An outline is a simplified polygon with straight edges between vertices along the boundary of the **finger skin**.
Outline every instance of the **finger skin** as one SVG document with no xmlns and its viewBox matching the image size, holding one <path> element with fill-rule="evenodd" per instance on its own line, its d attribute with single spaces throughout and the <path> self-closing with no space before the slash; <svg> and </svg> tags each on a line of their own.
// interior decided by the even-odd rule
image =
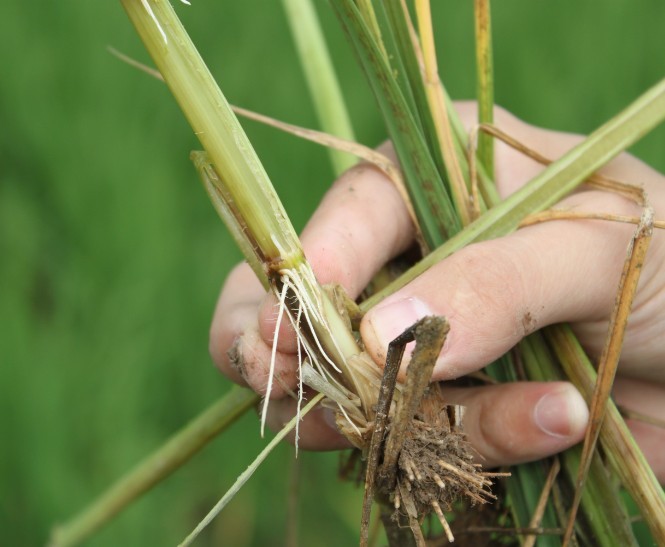
<svg viewBox="0 0 665 547">
<path fill-rule="evenodd" d="M 487 468 L 540 459 L 566 449 L 582 440 L 588 417 L 586 405 L 580 394 L 570 384 L 563 382 L 524 382 L 493 386 L 470 388 L 444 388 L 444 395 L 449 404 L 460 404 L 466 407 L 463 422 L 464 431 L 477 454 L 477 460 Z M 328 450 L 350 447 L 349 443 L 332 425 L 329 410 L 317 409 L 304 418 L 300 428 L 300 447 L 309 450 Z M 268 425 L 277 431 L 295 415 L 297 401 L 288 398 L 271 403 Z M 549 416 L 548 429 L 544 430 L 538 424 L 538 415 Z M 290 442 L 294 443 L 295 433 L 289 436 Z"/>
<path fill-rule="evenodd" d="M 575 445 L 583 439 L 588 419 L 588 410 L 582 397 L 572 385 L 566 382 L 519 382 L 499 385 L 474 388 L 451 388 L 443 391 L 448 402 L 463 405 L 465 409 L 463 425 L 469 440 L 479 455 L 478 461 L 486 467 L 509 465 L 541 459 Z"/>
<path fill-rule="evenodd" d="M 626 247 L 634 228 L 596 221 L 563 221 L 529 227 L 505 238 L 470 246 L 439 264 L 383 304 L 411 299 L 430 304 L 427 311 L 446 315 L 451 323 L 451 334 L 435 370 L 435 379 L 453 378 L 480 368 L 513 346 L 522 336 L 546 324 L 564 320 L 578 321 L 574 327 L 588 351 L 600 353 Z M 354 298 L 383 263 L 409 246 L 414 232 L 400 198 L 389 181 L 374 168 L 363 166 L 342 177 L 328 193 L 303 234 L 304 250 L 320 281 L 341 283 Z M 267 296 L 247 266 L 241 266 L 230 275 L 219 301 L 211 329 L 211 355 L 220 368 L 234 380 L 264 391 L 276 314 L 275 297 Z M 664 234 L 656 233 L 644 268 L 623 351 L 620 374 L 665 381 L 660 340 L 665 329 L 665 294 L 659 265 L 665 263 Z M 491 408 L 506 408 L 504 420 L 495 422 L 499 433 L 514 422 L 519 430 L 520 409 L 528 416 L 539 396 L 528 390 L 543 389 L 534 383 L 505 399 L 491 387 L 450 394 L 468 403 L 470 415 L 467 419 L 470 436 L 488 462 L 498 464 L 540 457 L 558 451 L 552 438 L 541 443 L 525 437 L 505 448 L 495 439 L 475 424 L 492 422 L 479 415 Z M 578 143 L 582 137 L 538 129 L 522 122 L 500 109 L 494 116 L 500 128 L 554 159 Z M 601 171 L 613 177 L 643 183 L 652 200 L 658 218 L 665 218 L 663 177 L 635 158 L 623 154 Z M 512 193 L 543 168 L 498 142 L 496 148 L 497 184 L 502 197 Z M 569 197 L 563 205 L 583 210 L 639 214 L 639 209 L 615 196 L 584 189 Z M 301 447 L 327 449 L 346 445 L 319 412 L 302 425 Z M 289 326 L 284 321 L 278 343 L 277 375 L 291 388 L 295 386 L 295 342 Z M 382 365 L 386 347 L 372 338 L 372 314 L 367 315 L 360 328 L 372 357 Z M 231 367 L 226 352 L 235 342 L 245 349 L 245 378 Z M 293 415 L 294 401 L 287 399 L 271 403 L 273 426 Z M 457 105 L 467 126 L 475 124 L 475 105 Z M 654 435 L 641 424 L 633 424 L 639 443 L 647 446 Z M 401 314 L 405 328 L 419 318 Z M 272 396 L 282 397 L 286 392 L 277 384 Z M 514 447 L 523 445 L 532 452 L 524 453 Z M 384 313 L 377 307 L 373 315 Z"/>
<path fill-rule="evenodd" d="M 493 386 L 466 388 L 444 387 L 444 396 L 449 404 L 459 404 L 465 407 L 463 426 L 469 441 L 477 453 L 477 460 L 486 468 L 496 467 L 541 459 L 566 449 L 582 441 L 588 417 L 588 411 L 582 397 L 568 382 L 518 382 Z M 617 403 L 635 412 L 665 421 L 665 385 L 618 377 L 615 383 L 614 394 Z M 300 448 L 308 450 L 332 450 L 349 448 L 351 444 L 334 428 L 330 411 L 318 408 L 304 418 L 300 428 Z M 665 429 L 636 419 L 627 419 L 630 429 L 661 484 L 665 483 Z M 280 430 L 296 413 L 296 400 L 285 398 L 271 403 L 268 424 L 274 430 Z M 548 401 L 554 408 L 554 428 L 550 422 L 548 432 L 538 425 L 537 410 L 545 408 Z M 294 444 L 295 432 L 286 439 Z M 556 399 L 563 394 L 563 401 Z"/>
<path fill-rule="evenodd" d="M 387 261 L 407 249 L 413 239 L 413 225 L 393 184 L 380 170 L 366 164 L 362 164 L 343 175 L 327 193 L 302 234 L 302 245 L 320 283 L 339 283 L 352 298 L 356 298 L 373 276 Z M 220 296 L 210 333 L 210 351 L 216 365 L 234 381 L 251 387 L 261 393 L 265 390 L 268 365 L 277 320 L 278 304 L 274 295 L 265 293 L 247 265 L 241 265 L 230 274 Z M 277 336 L 278 357 L 275 371 L 292 390 L 295 386 L 296 354 L 297 348 L 295 335 L 289 321 L 283 320 Z M 227 352 L 235 343 L 244 357 L 242 374 L 229 360 Z M 284 396 L 285 391 L 277 384 L 270 396 L 276 398 Z"/>
<path fill-rule="evenodd" d="M 638 297 L 633 304 L 629 326 L 622 352 L 621 373 L 644 379 L 655 379 L 665 383 L 665 367 L 660 366 L 663 360 L 663 352 L 658 341 L 665 330 L 665 291 L 661 265 L 665 262 L 665 230 L 655 230 L 640 281 Z M 599 174 L 644 188 L 657 219 L 665 219 L 665 176 L 630 154 L 623 153 L 600 169 Z M 583 136 L 542 129 L 523 122 L 502 108 L 495 108 L 495 124 L 510 135 L 551 159 L 556 159 L 583 140 Z M 496 183 L 501 197 L 509 196 L 544 168 L 536 162 L 531 160 L 499 141 L 495 141 L 495 163 Z M 572 326 L 587 351 L 595 358 L 600 355 L 607 328 L 607 317 L 599 320 L 579 322 Z M 606 203 L 614 198 L 606 193 L 595 194 L 579 191 L 565 201 L 573 208 L 595 212 L 609 212 L 622 210 L 626 205 L 613 206 Z M 477 124 L 477 104 L 471 101 L 456 102 L 456 107 L 465 126 L 469 129 Z M 609 272 L 600 265 L 593 274 L 593 278 Z M 617 235 L 625 249 L 629 240 Z M 606 222 L 600 222 L 601 230 L 611 225 Z M 573 294 L 574 299 L 581 292 L 576 290 Z M 599 246 L 595 245 L 588 250 L 598 250 Z M 607 237 L 600 245 L 611 238 L 609 231 Z M 579 244 L 572 235 L 571 243 Z M 571 321 L 576 320 L 573 316 L 565 318 Z M 634 214 L 638 216 L 641 211 L 637 209 Z M 628 230 L 626 238 L 632 235 Z"/>
<path fill-rule="evenodd" d="M 383 363 L 388 342 L 425 314 L 445 315 L 451 325 L 451 332 L 432 377 L 437 380 L 455 378 L 482 367 L 507 351 L 525 335 L 545 325 L 570 320 L 583 345 L 596 358 L 601 352 L 628 245 L 635 226 L 603 221 L 556 221 L 528 227 L 502 238 L 469 246 L 444 260 L 370 311 L 361 322 L 361 333 L 367 349 L 377 363 Z M 665 369 L 661 367 L 662 351 L 657 341 L 665 326 L 665 294 L 661 264 L 665 262 L 665 234 L 658 230 L 653 237 L 635 301 L 622 356 L 622 370 L 635 377 L 665 379 Z M 579 142 L 581 137 L 533 128 L 498 108 L 496 115 L 497 125 L 553 159 Z M 623 154 L 603 169 L 605 174 L 642 183 L 649 193 L 657 218 L 665 218 L 665 178 L 638 160 Z M 497 142 L 496 157 L 499 191 L 505 197 L 544 168 Z M 639 216 L 642 208 L 619 196 L 606 192 L 583 189 L 563 200 L 557 208 Z M 473 124 L 475 105 L 458 105 L 467 124 Z"/>
<path fill-rule="evenodd" d="M 439 292 L 444 299 L 438 285 L 447 285 L 451 275 L 461 280 L 448 292 L 458 300 L 432 311 L 450 314 L 461 312 L 460 322 L 468 325 L 466 335 L 463 329 L 454 329 L 448 347 L 450 357 L 447 371 L 443 360 L 435 378 L 449 378 L 482 366 L 510 347 L 523 335 L 546 323 L 564 319 L 579 320 L 609 306 L 631 228 L 594 222 L 556 223 L 529 228 L 533 242 L 504 249 L 522 237 L 521 230 L 499 245 L 475 246 L 452 257 L 437 271 L 440 282 L 433 287 L 423 284 L 423 293 Z M 341 283 L 355 297 L 382 263 L 408 246 L 414 232 L 399 197 L 389 181 L 377 170 L 365 165 L 351 171 L 339 180 L 326 196 L 303 234 L 303 245 L 320 281 Z M 665 297 L 650 298 L 662 291 L 659 277 L 649 265 L 665 260 L 664 235 L 657 233 L 653 238 L 662 242 L 651 251 L 641 290 L 644 302 L 637 302 L 632 316 L 646 327 L 640 330 L 633 322 L 635 336 L 627 337 L 624 359 L 638 376 L 648 375 L 656 366 L 650 344 L 644 343 L 665 326 L 665 318 L 657 312 Z M 245 279 L 232 275 L 222 295 L 211 333 L 211 353 L 219 367 L 237 381 L 243 381 L 229 365 L 225 351 L 240 333 L 262 291 L 254 292 L 254 302 L 239 302 L 227 296 L 242 290 L 242 283 L 251 283 L 249 270 L 244 268 Z M 500 127 L 551 157 L 556 157 L 578 143 L 581 137 L 534 128 L 498 108 L 495 118 Z M 499 189 L 503 196 L 511 192 L 543 167 L 498 142 L 496 156 Z M 550 272 L 549 281 L 587 279 L 592 291 L 583 291 L 578 283 L 556 284 L 548 300 L 537 294 L 532 302 L 519 286 L 530 283 L 532 290 L 548 291 L 550 286 L 534 276 L 533 263 L 520 263 L 519 254 L 534 254 L 550 245 L 550 239 L 560 247 L 541 268 Z M 616 176 L 632 174 L 644 182 L 648 189 L 662 182 L 662 177 L 634 158 L 623 154 L 605 170 Z M 606 201 L 617 201 L 616 197 L 592 192 L 573 195 L 566 204 L 574 208 L 601 210 L 626 212 L 626 203 L 603 206 Z M 592 354 L 599 354 L 606 326 L 605 317 L 596 317 L 577 327 L 578 334 Z M 257 326 L 266 346 L 272 345 L 277 309 L 275 298 L 270 294 L 261 304 Z M 284 321 L 278 340 L 278 350 L 285 354 L 295 354 L 295 338 L 288 322 Z M 475 104 L 463 103 L 457 106 L 465 123 L 472 126 L 475 119 Z M 599 261 L 584 250 L 602 248 L 608 240 L 619 242 Z M 366 319 L 363 331 L 374 359 L 382 364 L 385 347 L 377 347 L 367 335 Z M 487 313 L 487 300 L 511 304 L 504 315 Z M 455 339 L 458 349 L 470 345 L 473 351 L 464 354 L 467 362 L 455 360 Z M 458 310 L 478 310 L 487 320 L 478 324 L 478 335 L 472 335 L 478 315 Z M 577 269 L 578 259 L 568 253 L 571 240 L 586 267 Z M 655 204 L 664 210 L 661 191 L 651 191 Z M 584 238 L 573 226 L 586 225 Z M 402 324 L 392 334 L 396 335 L 409 325 Z M 550 234 L 538 241 L 538 233 Z M 495 329 L 493 320 L 504 329 Z M 610 231 L 620 234 L 610 238 Z"/>
<path fill-rule="evenodd" d="M 256 329 L 258 306 L 266 293 L 247 263 L 241 263 L 230 272 L 226 280 L 217 303 L 210 329 L 209 342 L 209 351 L 213 361 L 220 370 L 233 381 L 241 385 L 248 385 L 237 367 L 232 366 L 228 353 L 233 346 L 239 343 L 240 336 L 246 331 L 252 328 Z"/>
<path fill-rule="evenodd" d="M 521 120 L 501 107 L 494 107 L 494 124 L 515 139 L 525 144 L 550 160 L 555 160 L 584 140 L 584 136 L 536 127 Z M 542 170 L 543 166 L 534 160 L 530 159 L 501 141 L 495 139 L 495 182 L 500 194 L 504 198 L 517 190 Z M 600 174 L 622 181 L 645 187 L 653 200 L 659 192 L 658 190 L 663 180 L 663 175 L 632 155 L 624 153 L 618 156 L 599 170 Z M 468 131 L 478 125 L 477 104 L 473 101 L 457 101 L 455 107 L 463 124 Z"/>
<path fill-rule="evenodd" d="M 436 265 L 368 312 L 361 323 L 361 333 L 367 349 L 377 363 L 384 360 L 388 343 L 422 316 L 436 314 L 448 318 L 451 330 L 433 375 L 436 380 L 457 378 L 487 364 L 502 355 L 527 334 L 546 325 L 567 320 L 605 323 L 611 310 L 632 230 L 632 226 L 588 221 L 566 221 L 539 224 L 499 239 L 468 246 Z M 624 199 L 593 192 L 595 203 L 605 201 L 607 209 L 621 209 Z M 587 193 L 570 199 L 589 199 Z M 624 206 L 633 209 L 631 203 Z"/>
<path fill-rule="evenodd" d="M 325 195 L 321 203 L 303 231 L 301 238 L 306 257 L 313 268 L 320 284 L 335 283 L 341 285 L 353 300 L 358 296 L 378 270 L 388 261 L 408 248 L 413 239 L 413 226 L 400 197 L 393 184 L 381 171 L 366 164 L 361 164 L 344 174 Z M 272 296 L 264 301 L 259 316 L 259 329 L 266 343 L 272 343 L 276 319 L 276 301 Z M 294 354 L 296 350 L 295 337 L 290 325 L 285 324 L 279 335 L 278 350 Z"/>
<path fill-rule="evenodd" d="M 344 449 L 353 447 L 348 440 L 335 428 L 331 410 L 320 407 L 317 407 L 305 416 L 300 422 L 298 448 L 306 450 L 323 451 Z M 271 401 L 267 422 L 268 426 L 274 431 L 279 431 L 296 415 L 297 401 L 289 397 Z M 290 443 L 295 445 L 295 429 L 285 439 Z"/>
</svg>

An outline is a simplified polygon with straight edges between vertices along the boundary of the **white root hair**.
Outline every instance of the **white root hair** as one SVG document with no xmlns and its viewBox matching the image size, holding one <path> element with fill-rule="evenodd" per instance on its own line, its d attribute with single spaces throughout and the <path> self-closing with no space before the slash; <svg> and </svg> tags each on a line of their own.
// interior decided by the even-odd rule
<svg viewBox="0 0 665 547">
<path fill-rule="evenodd" d="M 324 349 L 314 328 L 314 323 L 321 326 L 326 330 L 334 344 L 340 358 L 344 359 L 344 355 L 338 346 L 326 321 L 323 305 L 316 280 L 312 271 L 307 263 L 295 268 L 285 268 L 279 271 L 281 288 L 274 287 L 273 291 L 278 299 L 278 312 L 272 344 L 268 380 L 261 415 L 261 436 L 264 436 L 270 397 L 273 388 L 279 332 L 285 312 L 297 335 L 298 384 L 299 389 L 296 416 L 295 442 L 296 456 L 298 452 L 299 426 L 303 401 L 303 386 L 307 385 L 325 394 L 337 407 L 352 428 L 360 435 L 358 427 L 347 411 L 354 415 L 358 415 L 359 400 L 343 386 L 328 367 L 324 366 L 320 359 L 324 360 L 335 371 L 341 373 L 341 371 Z M 291 292 L 297 304 L 297 311 L 295 319 L 287 310 L 287 296 Z M 306 338 L 299 328 L 304 318 L 311 334 L 311 339 Z"/>
<path fill-rule="evenodd" d="M 270 367 L 265 396 L 263 403 L 261 418 L 261 437 L 265 436 L 264 435 L 266 418 L 273 383 L 278 339 L 281 322 L 286 308 L 285 303 L 288 286 L 284 283 L 279 298 L 279 308 L 271 351 Z"/>
</svg>

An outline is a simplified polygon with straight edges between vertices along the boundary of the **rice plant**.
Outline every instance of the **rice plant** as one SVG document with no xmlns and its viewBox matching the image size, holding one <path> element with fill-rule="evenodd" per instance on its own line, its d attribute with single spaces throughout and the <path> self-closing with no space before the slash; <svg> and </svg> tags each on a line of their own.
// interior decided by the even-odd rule
<svg viewBox="0 0 665 547">
<path fill-rule="evenodd" d="M 466 449 L 460 410 L 447 405 L 434 385 L 427 391 L 427 382 L 448 328 L 444 318 L 431 318 L 397 339 L 384 376 L 372 366 L 353 330 L 353 323 L 336 307 L 306 261 L 295 232 L 261 164 L 232 111 L 166 0 L 121 0 L 129 16 L 206 152 L 192 156 L 210 197 L 260 280 L 280 301 L 279 321 L 291 321 L 298 333 L 302 362 L 298 380 L 322 393 L 307 408 L 322 399 L 335 413 L 338 426 L 362 455 L 366 499 L 359 527 L 361 544 L 368 544 L 372 498 L 379 500 L 390 545 L 426 545 L 421 525 L 428 513 L 436 516 L 449 542 L 471 506 L 498 498 L 507 510 L 487 513 L 478 521 L 498 537 L 511 531 L 544 545 L 572 542 L 593 545 L 635 544 L 627 513 L 608 474 L 617 478 L 639 506 L 656 542 L 665 541 L 664 496 L 608 395 L 618 360 L 624 325 L 638 278 L 637 264 L 644 256 L 655 221 L 643 196 L 635 192 L 632 199 L 644 206 L 622 280 L 613 325 L 596 377 L 594 369 L 567 327 L 553 327 L 529 337 L 520 346 L 520 360 L 528 378 L 558 379 L 567 375 L 591 403 L 592 420 L 583 448 L 573 448 L 548 465 L 530 464 L 515 467 L 495 495 L 488 489 L 492 478 L 503 475 L 477 469 Z M 416 1 L 412 11 L 399 0 L 373 3 L 336 0 L 331 3 L 366 75 L 399 160 L 402 176 L 390 162 L 378 166 L 403 183 L 419 229 L 422 258 L 391 283 L 358 304 L 364 312 L 442 259 L 468 244 L 508 234 L 523 223 L 549 220 L 535 215 L 548 209 L 583 182 L 630 195 L 630 187 L 598 179 L 592 173 L 655 126 L 665 117 L 665 85 L 662 81 L 506 200 L 499 201 L 493 185 L 491 126 L 477 139 L 464 133 L 438 74 L 429 1 Z M 69 545 L 79 541 L 182 461 L 256 399 L 235 389 L 214 413 L 212 409 L 73 522 L 54 532 L 54 545 Z M 490 123 L 493 104 L 489 5 L 478 1 L 477 16 L 480 123 Z M 520 377 L 513 353 L 486 369 L 495 381 L 512 381 Z M 407 342 L 416 339 L 416 347 L 404 385 L 396 384 L 394 375 Z M 435 448 L 424 456 L 417 438 L 435 430 L 424 444 Z M 204 525 L 233 497 L 227 494 L 204 521 Z M 262 425 L 270 408 L 268 396 L 261 406 Z M 169 460 L 166 470 L 157 470 L 154 461 Z M 595 453 L 599 437 L 606 462 Z M 339 96 L 329 100 L 341 109 Z M 584 518 L 576 519 L 578 504 Z M 338 140 L 336 146 L 354 150 Z M 297 28 L 298 11 L 291 19 Z M 204 429 L 204 435 L 187 433 Z"/>
</svg>

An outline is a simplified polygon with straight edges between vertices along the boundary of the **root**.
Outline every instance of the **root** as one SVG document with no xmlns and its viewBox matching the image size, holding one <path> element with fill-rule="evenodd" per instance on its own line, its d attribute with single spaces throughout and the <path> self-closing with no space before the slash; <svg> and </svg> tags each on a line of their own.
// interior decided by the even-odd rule
<svg viewBox="0 0 665 547">
<path fill-rule="evenodd" d="M 279 295 L 279 309 L 275 329 L 271 351 L 271 356 L 268 380 L 265 397 L 262 408 L 261 419 L 261 437 L 264 438 L 265 424 L 267 418 L 267 414 L 274 376 L 278 336 L 279 331 L 284 314 L 286 297 L 288 286 L 284 284 Z"/>
<path fill-rule="evenodd" d="M 367 452 L 365 491 L 361 524 L 361 545 L 366 547 L 372 499 L 382 500 L 385 507 L 388 501 L 392 512 L 392 524 L 387 525 L 388 535 L 408 523 L 417 546 L 426 545 L 420 526 L 424 517 L 435 512 L 441 523 L 450 542 L 454 538 L 443 512 L 450 511 L 454 502 L 465 498 L 472 505 L 481 504 L 497 498 L 490 492 L 491 478 L 502 474 L 485 473 L 473 461 L 472 450 L 462 430 L 462 408 L 456 405 L 446 405 L 438 383 L 428 385 L 436 358 L 444 344 L 449 327 L 444 317 L 424 317 L 394 340 L 389 346 L 374 419 L 371 442 Z M 407 378 L 400 394 L 395 388 L 397 375 L 405 346 L 414 339 L 416 343 L 407 371 Z M 391 406 L 393 395 L 398 395 L 396 404 Z"/>
<path fill-rule="evenodd" d="M 436 513 L 450 542 L 455 540 L 443 513 L 451 510 L 455 501 L 465 498 L 473 505 L 485 503 L 496 498 L 490 491 L 492 482 L 490 478 L 496 474 L 482 472 L 472 461 L 471 448 L 462 432 L 451 430 L 446 411 L 441 414 L 444 418 L 433 424 L 428 417 L 419 414 L 412 422 L 398 458 L 395 485 L 383 483 L 378 479 L 376 487 L 377 493 L 388 494 L 394 508 L 393 519 L 398 520 L 405 518 L 413 519 L 413 509 L 419 519 L 432 512 Z M 442 403 L 438 386 L 432 386 L 424 402 L 424 406 L 433 408 Z M 410 505 L 403 504 L 401 498 L 406 491 L 410 500 Z"/>
<path fill-rule="evenodd" d="M 440 506 L 437 501 L 432 501 L 432 506 L 445 532 L 449 542 L 454 542 L 454 537 L 451 529 L 442 511 Z"/>
</svg>

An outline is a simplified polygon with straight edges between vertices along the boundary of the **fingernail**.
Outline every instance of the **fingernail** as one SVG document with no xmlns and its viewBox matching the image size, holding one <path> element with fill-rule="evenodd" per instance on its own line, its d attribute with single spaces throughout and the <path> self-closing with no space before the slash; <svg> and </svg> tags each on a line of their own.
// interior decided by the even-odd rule
<svg viewBox="0 0 665 547">
<path fill-rule="evenodd" d="M 560 438 L 566 438 L 576 436 L 586 427 L 589 415 L 586 403 L 575 387 L 570 384 L 564 384 L 559 388 L 543 396 L 534 407 L 534 421 L 541 430 L 549 435 Z"/>
<path fill-rule="evenodd" d="M 369 323 L 376 342 L 376 346 L 385 350 L 390 342 L 418 320 L 433 313 L 427 304 L 417 298 L 413 297 L 404 299 L 378 307 L 370 312 Z"/>
</svg>

